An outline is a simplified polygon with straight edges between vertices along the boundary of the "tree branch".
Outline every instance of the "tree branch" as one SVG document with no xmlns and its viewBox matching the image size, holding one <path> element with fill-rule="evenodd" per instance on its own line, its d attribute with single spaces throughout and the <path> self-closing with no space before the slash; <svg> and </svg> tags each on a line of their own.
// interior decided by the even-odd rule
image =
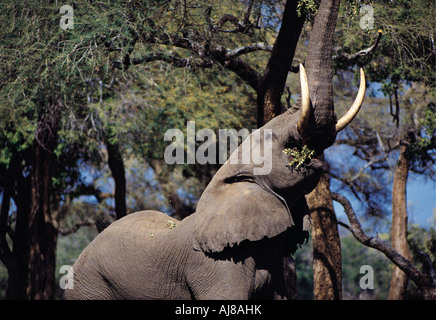
<svg viewBox="0 0 436 320">
<path fill-rule="evenodd" d="M 250 21 L 250 18 L 254 2 L 255 1 L 251 0 L 244 15 L 244 17 L 242 22 L 236 17 L 231 14 L 225 14 L 221 17 L 217 23 L 214 23 L 213 19 L 211 18 L 211 14 L 213 6 L 208 6 L 205 10 L 203 14 L 208 24 L 210 31 L 214 32 L 219 31 L 217 32 L 230 33 L 246 33 L 252 28 L 259 28 Z M 223 27 L 226 22 L 232 23 L 235 27 L 234 29 L 224 29 Z"/>
<path fill-rule="evenodd" d="M 351 55 L 347 53 L 343 52 L 339 54 L 332 57 L 332 59 L 344 58 L 350 61 L 355 59 L 360 56 L 364 56 L 370 53 L 376 49 L 379 43 L 382 36 L 382 31 L 380 30 L 378 30 L 378 35 L 376 40 L 374 44 L 368 48 L 361 50 Z"/>
<path fill-rule="evenodd" d="M 63 229 L 59 227 L 58 230 L 61 235 L 64 236 L 74 233 L 81 227 L 86 226 L 90 226 L 94 224 L 94 221 L 91 219 L 84 219 L 84 220 L 77 223 L 75 225 L 68 229 Z"/>
<path fill-rule="evenodd" d="M 192 38 L 186 38 L 175 35 L 169 35 L 161 29 L 148 37 L 143 37 L 143 41 L 149 43 L 154 43 L 173 46 L 189 50 L 200 57 L 211 57 L 221 64 L 225 68 L 236 73 L 242 80 L 247 82 L 253 89 L 257 91 L 260 77 L 260 74 L 247 63 L 238 57 L 238 54 L 228 58 L 227 54 L 230 50 L 220 45 L 208 43 L 201 43 L 195 40 L 193 35 L 189 36 Z M 165 54 L 158 53 L 153 56 L 145 57 L 136 59 L 132 59 L 134 64 L 145 63 L 154 60 L 167 60 L 172 63 L 179 64 L 180 66 L 189 62 L 175 59 Z M 211 61 L 200 59 L 201 62 L 196 62 L 197 66 L 206 67 L 211 67 Z"/>
<path fill-rule="evenodd" d="M 259 127 L 281 113 L 283 110 L 281 102 L 281 98 L 285 85 L 289 70 L 291 66 L 301 31 L 305 21 L 305 15 L 298 16 L 296 8 L 297 6 L 297 1 L 287 1 L 285 7 L 283 14 L 282 23 L 273 47 L 271 55 L 264 73 L 260 79 L 259 89 L 257 90 L 258 96 L 257 102 L 258 108 L 258 113 L 257 118 Z"/>
<path fill-rule="evenodd" d="M 342 205 L 351 225 L 347 227 L 358 241 L 367 246 L 378 250 L 382 252 L 410 278 L 415 283 L 422 293 L 425 299 L 436 299 L 436 285 L 435 281 L 432 277 L 432 274 L 425 275 L 415 268 L 415 266 L 396 251 L 386 242 L 377 237 L 371 237 L 365 234 L 362 229 L 359 220 L 358 220 L 350 203 L 344 196 L 331 192 L 332 199 Z"/>
<path fill-rule="evenodd" d="M 228 58 L 232 58 L 245 54 L 261 50 L 271 52 L 273 48 L 273 46 L 264 44 L 265 43 L 260 42 L 259 43 L 255 43 L 250 45 L 244 46 L 230 50 L 228 49 L 226 53 L 226 57 Z"/>
<path fill-rule="evenodd" d="M 213 30 L 214 30 L 226 33 L 246 33 L 254 25 L 249 21 L 250 20 L 245 18 L 243 22 L 240 22 L 239 19 L 234 16 L 230 14 L 226 14 L 221 17 L 221 19 L 213 26 Z M 234 29 L 223 29 L 223 27 L 226 22 L 228 22 L 232 23 L 235 27 Z"/>
<path fill-rule="evenodd" d="M 75 198 L 79 197 L 83 195 L 91 195 L 95 197 L 98 203 L 100 203 L 105 199 L 114 197 L 114 193 L 109 193 L 101 192 L 101 190 L 97 188 L 96 188 L 94 184 L 86 184 L 82 183 L 72 192 L 68 195 Z"/>
<path fill-rule="evenodd" d="M 131 64 L 136 65 L 150 62 L 155 61 L 163 61 L 171 64 L 176 67 L 195 67 L 193 66 L 204 68 L 208 68 L 212 67 L 213 63 L 212 61 L 203 59 L 187 58 L 178 58 L 172 55 L 170 50 L 170 53 L 159 52 L 153 53 L 137 58 L 131 59 Z"/>
<path fill-rule="evenodd" d="M 225 68 L 236 73 L 242 80 L 246 82 L 257 92 L 260 79 L 261 75 L 246 62 L 238 57 L 230 58 L 226 56 L 228 49 L 221 46 L 215 46 L 214 48 L 210 48 L 209 52 L 212 57 L 217 61 Z"/>
<path fill-rule="evenodd" d="M 389 155 L 387 152 L 384 156 L 378 159 L 371 158 L 350 180 L 351 181 L 353 181 L 359 178 L 363 172 L 365 170 L 369 167 L 373 168 L 373 165 L 379 163 L 383 162 L 387 160 Z"/>
</svg>

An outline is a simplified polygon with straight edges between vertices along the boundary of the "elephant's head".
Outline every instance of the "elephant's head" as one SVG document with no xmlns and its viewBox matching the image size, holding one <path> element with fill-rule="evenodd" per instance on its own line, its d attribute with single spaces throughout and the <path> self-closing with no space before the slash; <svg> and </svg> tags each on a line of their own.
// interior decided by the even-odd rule
<svg viewBox="0 0 436 320">
<path fill-rule="evenodd" d="M 245 240 L 256 241 L 266 237 L 271 238 L 283 232 L 288 228 L 295 227 L 294 246 L 304 241 L 306 233 L 301 232 L 309 227 L 306 215 L 308 211 L 304 196 L 316 187 L 322 173 L 328 171 L 329 165 L 321 158 L 303 159 L 298 167 L 288 165 L 294 160 L 291 155 L 285 153 L 284 149 L 302 150 L 304 146 L 314 149 L 318 155 L 333 142 L 338 131 L 344 128 L 356 115 L 362 103 L 365 89 L 365 79 L 362 69 L 359 92 L 355 102 L 346 115 L 334 124 L 335 132 L 323 132 L 315 128 L 316 119 L 314 118 L 310 101 L 308 83 L 304 67 L 300 64 L 301 98 L 301 107 L 292 108 L 272 120 L 249 136 L 221 167 L 203 193 L 197 205 L 194 232 L 194 248 L 208 252 L 221 252 L 225 247 L 235 245 Z"/>
</svg>

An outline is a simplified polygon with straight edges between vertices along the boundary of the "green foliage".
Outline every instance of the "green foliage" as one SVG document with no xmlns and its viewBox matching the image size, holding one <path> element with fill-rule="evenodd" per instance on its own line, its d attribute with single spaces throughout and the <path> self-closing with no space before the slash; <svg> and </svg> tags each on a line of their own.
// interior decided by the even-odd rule
<svg viewBox="0 0 436 320">
<path fill-rule="evenodd" d="M 346 112 L 354 99 L 359 81 L 357 67 L 364 67 L 367 83 L 367 92 L 362 109 L 348 128 L 339 134 L 334 147 L 329 151 L 334 157 L 331 174 L 340 182 L 340 188 L 344 188 L 359 201 L 369 214 L 379 217 L 390 213 L 390 209 L 387 205 L 390 201 L 392 174 L 398 159 L 398 149 L 401 144 L 409 144 L 407 155 L 411 162 L 410 170 L 430 177 L 434 175 L 435 153 L 433 122 L 431 107 L 434 103 L 435 86 L 434 59 L 434 45 L 431 41 L 435 8 L 428 0 L 401 1 L 383 1 L 348 1 L 342 3 L 336 29 L 333 64 L 336 74 L 334 81 L 335 95 L 335 110 L 338 117 Z M 370 4 L 374 11 L 374 29 L 361 29 L 360 22 L 363 16 L 359 9 L 364 5 Z M 360 51 L 368 48 L 367 54 L 354 55 Z M 379 38 L 376 48 L 370 49 L 376 43 Z"/>
<path fill-rule="evenodd" d="M 414 224 L 411 225 L 409 225 L 407 239 L 409 245 L 413 254 L 414 262 L 418 263 L 422 263 L 422 258 L 420 257 L 423 253 L 428 255 L 435 268 L 436 258 L 436 229 L 431 226 L 428 228 L 424 228 Z M 433 218 L 433 224 L 435 223 L 436 217 L 435 215 Z"/>
<path fill-rule="evenodd" d="M 312 238 L 310 235 L 308 241 L 299 249 L 294 253 L 293 258 L 295 262 L 295 266 L 297 277 L 297 292 L 299 300 L 313 300 L 313 255 Z"/>
<path fill-rule="evenodd" d="M 316 14 L 318 9 L 319 3 L 318 4 L 313 0 L 299 0 L 297 6 L 297 12 L 299 16 L 306 14 L 310 14 L 314 15 Z"/>
<path fill-rule="evenodd" d="M 209 24 L 218 22 L 226 13 L 242 21 L 250 1 L 229 0 L 221 1 L 142 1 L 136 0 L 68 1 L 74 9 L 74 29 L 64 30 L 59 27 L 59 1 L 23 1 L 0 1 L 0 180 L 14 157 L 18 155 L 25 175 L 30 171 L 32 146 L 41 112 L 45 110 L 50 100 L 61 99 L 62 107 L 57 135 L 58 143 L 54 151 L 56 163 L 53 169 L 53 199 L 61 199 L 53 215 L 64 231 L 87 218 L 107 214 L 113 206 L 111 200 L 95 201 L 93 197 L 78 197 L 84 186 L 90 184 L 110 194 L 113 186 L 107 167 L 104 145 L 107 141 L 120 144 L 124 156 L 128 190 L 128 210 L 157 209 L 170 213 L 171 207 L 162 194 L 162 188 L 148 163 L 157 162 L 164 167 L 163 156 L 166 145 L 163 136 L 167 129 L 181 129 L 186 134 L 186 121 L 195 121 L 196 129 L 241 128 L 255 128 L 256 102 L 255 92 L 235 75 L 216 63 L 204 69 L 194 64 L 175 69 L 170 63 L 158 61 L 137 65 L 128 63 L 156 52 L 179 58 L 214 60 L 192 51 L 175 47 L 172 36 L 200 38 L 204 47 L 217 43 L 231 49 L 258 42 L 272 45 L 281 22 L 283 3 L 279 1 L 254 1 L 250 16 L 253 25 L 243 32 L 230 32 L 238 26 L 228 20 L 220 27 L 226 32 L 211 32 Z M 336 48 L 345 53 L 352 54 L 373 44 L 379 28 L 384 32 L 377 50 L 352 61 L 340 58 L 334 60 L 335 70 L 347 70 L 355 65 L 364 66 L 369 80 L 381 83 L 383 92 L 389 97 L 397 89 L 410 82 L 422 82 L 434 88 L 434 59 L 431 40 L 435 7 L 428 0 L 372 2 L 375 15 L 375 30 L 361 30 L 359 25 L 361 1 L 353 0 L 342 6 L 337 29 Z M 377 286 L 373 296 L 377 298 L 386 297 L 386 290 L 388 269 L 383 258 L 346 238 L 343 243 L 344 287 L 351 297 L 359 297 L 358 270 L 362 264 L 370 264 L 375 268 Z M 172 186 L 186 203 L 193 206 L 216 166 L 185 165 L 177 168 L 167 167 L 163 170 Z M 435 107 L 429 107 L 420 115 L 421 135 L 409 148 L 415 160 L 432 162 L 427 158 L 420 158 L 419 154 L 429 155 L 435 147 Z M 96 235 L 94 228 L 86 228 L 73 235 L 59 238 L 57 254 L 58 265 L 71 264 L 86 245 Z M 311 247 L 307 245 L 296 256 L 299 286 L 308 289 L 299 296 L 311 298 Z M 371 195 L 369 201 L 383 202 L 377 195 L 384 184 L 366 173 L 354 181 L 355 190 Z M 390 117 L 380 107 L 368 111 L 369 123 L 358 118 L 354 121 L 364 129 L 379 121 L 374 128 L 390 137 L 390 133 L 380 119 Z M 289 166 L 300 170 L 315 154 L 305 146 L 300 150 L 284 150 L 292 156 Z M 242 56 L 246 62 L 262 74 L 265 69 L 270 53 L 256 52 Z M 423 233 L 411 228 L 412 247 L 425 252 L 434 251 L 434 240 L 420 237 Z M 316 0 L 300 0 L 297 9 L 311 20 L 317 9 Z M 369 141 L 358 147 L 357 154 L 370 154 Z M 298 57 L 303 62 L 306 34 L 300 42 Z M 4 287 L 6 272 L 0 266 L 0 286 Z M 343 86 L 353 83 L 352 79 L 337 79 Z M 360 172 L 354 169 L 345 178 L 352 179 Z M 401 112 L 405 120 L 414 112 Z M 86 171 L 90 168 L 97 173 L 98 178 Z M 336 96 L 348 98 L 349 91 Z M 164 39 L 168 40 L 166 46 L 157 42 Z M 389 139 L 382 136 L 382 143 Z"/>
<path fill-rule="evenodd" d="M 403 81 L 414 81 L 423 82 L 430 87 L 434 87 L 436 78 L 434 71 L 435 57 L 433 53 L 434 47 L 432 43 L 432 31 L 434 27 L 433 18 L 436 13 L 436 9 L 433 2 L 428 0 L 398 1 L 370 1 L 374 11 L 374 29 L 361 29 L 359 22 L 361 15 L 356 13 L 361 4 L 356 7 L 355 0 L 345 4 L 340 11 L 336 32 L 339 54 L 344 53 L 351 55 L 363 49 L 369 48 L 375 41 L 379 30 L 383 33 L 380 42 L 375 50 L 369 54 L 360 56 L 351 62 L 365 67 L 365 71 L 372 81 L 384 82 L 398 85 Z M 335 67 L 339 69 L 347 69 L 351 63 L 348 59 L 340 58 L 334 61 Z"/>
<path fill-rule="evenodd" d="M 60 14 L 59 5 L 52 2 L 42 6 L 39 1 L 27 1 L 25 2 L 8 2 L 2 5 L 0 16 L 0 67 L 2 71 L 0 78 L 0 112 L 1 148 L 0 163 L 7 167 L 13 154 L 23 152 L 30 148 L 34 140 L 34 136 L 41 111 L 47 108 L 48 102 L 60 98 L 63 105 L 59 136 L 60 142 L 55 151 L 55 155 L 59 158 L 65 150 L 72 151 L 71 144 L 82 150 L 88 149 L 89 133 L 84 130 L 87 113 L 85 105 L 90 94 L 87 92 L 89 80 L 97 77 L 105 82 L 109 77 L 111 45 L 116 47 L 116 52 L 123 54 L 129 49 L 127 38 L 128 30 L 120 10 L 125 7 L 121 1 L 116 5 L 100 2 L 100 6 L 92 6 L 87 0 L 70 3 L 75 9 L 75 22 L 73 30 L 64 30 L 59 27 Z M 72 126 L 74 120 L 76 124 L 81 121 L 81 131 Z M 73 152 L 67 152 L 70 158 Z"/>
<path fill-rule="evenodd" d="M 436 217 L 434 214 L 432 222 L 433 226 L 427 227 L 422 227 L 415 224 L 408 225 L 407 239 L 412 255 L 412 263 L 420 270 L 427 273 L 429 269 L 428 263 L 432 264 L 433 270 L 436 268 L 436 229 L 434 228 Z M 422 296 L 414 283 L 410 281 L 409 282 L 406 293 L 406 299 L 422 299 Z"/>
<path fill-rule="evenodd" d="M 390 261 L 384 254 L 374 249 L 366 247 L 356 240 L 351 234 L 345 237 L 341 237 L 343 290 L 344 299 L 387 299 L 389 290 L 392 263 Z M 365 265 L 368 265 L 372 267 L 374 272 L 374 289 L 361 289 L 359 283 L 364 274 L 360 272 L 360 268 Z"/>
<path fill-rule="evenodd" d="M 416 166 L 420 166 L 424 168 L 428 166 L 428 164 L 435 163 L 436 161 L 436 106 L 433 102 L 427 106 L 424 111 L 423 116 L 419 121 L 422 129 L 421 134 L 418 138 L 409 145 L 406 151 L 406 157 L 416 163 Z"/>
<path fill-rule="evenodd" d="M 315 151 L 308 148 L 307 145 L 304 145 L 301 150 L 301 151 L 295 148 L 291 149 L 292 148 L 287 148 L 283 150 L 283 153 L 292 155 L 291 156 L 291 160 L 288 165 L 291 169 L 297 169 L 306 164 L 314 157 L 315 153 Z"/>
<path fill-rule="evenodd" d="M 343 298 L 347 300 L 350 299 L 354 300 L 361 299 L 387 299 L 388 295 L 392 267 L 392 263 L 379 251 L 364 246 L 354 238 L 355 237 L 348 233 L 341 236 L 341 243 L 343 290 Z M 298 299 L 306 300 L 307 299 L 313 299 L 313 252 L 311 236 L 308 243 L 304 245 L 294 254 L 297 276 L 297 285 Z M 374 271 L 374 289 L 361 289 L 359 283 L 364 274 L 360 273 L 360 268 L 365 265 L 370 265 Z"/>
</svg>

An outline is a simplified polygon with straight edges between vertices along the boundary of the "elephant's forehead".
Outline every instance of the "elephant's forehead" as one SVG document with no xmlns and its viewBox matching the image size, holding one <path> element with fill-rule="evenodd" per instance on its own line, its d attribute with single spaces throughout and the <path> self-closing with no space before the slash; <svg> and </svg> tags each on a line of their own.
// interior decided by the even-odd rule
<svg viewBox="0 0 436 320">
<path fill-rule="evenodd" d="M 263 191 L 256 183 L 248 182 L 237 182 L 239 183 L 225 184 L 220 186 L 201 199 L 204 204 L 208 206 L 212 205 L 216 205 L 218 210 L 222 208 L 237 206 L 244 202 L 248 201 L 253 202 L 253 196 L 255 197 L 259 195 L 259 192 Z M 201 205 L 200 201 L 198 205 Z"/>
<path fill-rule="evenodd" d="M 246 189 L 242 191 L 242 194 L 245 195 L 249 195 L 253 193 L 253 190 L 247 189 Z"/>
<path fill-rule="evenodd" d="M 238 197 L 245 194 L 249 194 L 259 189 L 259 187 L 256 183 L 252 182 L 241 181 L 241 182 L 232 183 L 228 184 L 222 184 L 224 185 L 220 188 L 220 192 L 225 194 L 225 196 L 234 196 Z"/>
</svg>

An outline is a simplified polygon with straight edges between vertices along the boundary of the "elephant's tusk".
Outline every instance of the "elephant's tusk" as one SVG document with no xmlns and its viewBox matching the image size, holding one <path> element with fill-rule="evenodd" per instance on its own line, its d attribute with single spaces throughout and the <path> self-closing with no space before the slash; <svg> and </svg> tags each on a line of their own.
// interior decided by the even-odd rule
<svg viewBox="0 0 436 320">
<path fill-rule="evenodd" d="M 301 64 L 299 65 L 300 73 L 301 96 L 301 114 L 297 124 L 297 128 L 299 135 L 303 136 L 309 122 L 310 112 L 310 103 L 309 90 L 308 81 L 306 73 L 304 66 Z"/>
<path fill-rule="evenodd" d="M 352 121 L 359 111 L 360 108 L 363 102 L 366 88 L 365 76 L 362 67 L 360 70 L 360 84 L 358 93 L 356 98 L 350 109 L 348 111 L 342 118 L 337 121 L 336 126 L 336 133 L 337 133 L 343 129 Z"/>
</svg>

